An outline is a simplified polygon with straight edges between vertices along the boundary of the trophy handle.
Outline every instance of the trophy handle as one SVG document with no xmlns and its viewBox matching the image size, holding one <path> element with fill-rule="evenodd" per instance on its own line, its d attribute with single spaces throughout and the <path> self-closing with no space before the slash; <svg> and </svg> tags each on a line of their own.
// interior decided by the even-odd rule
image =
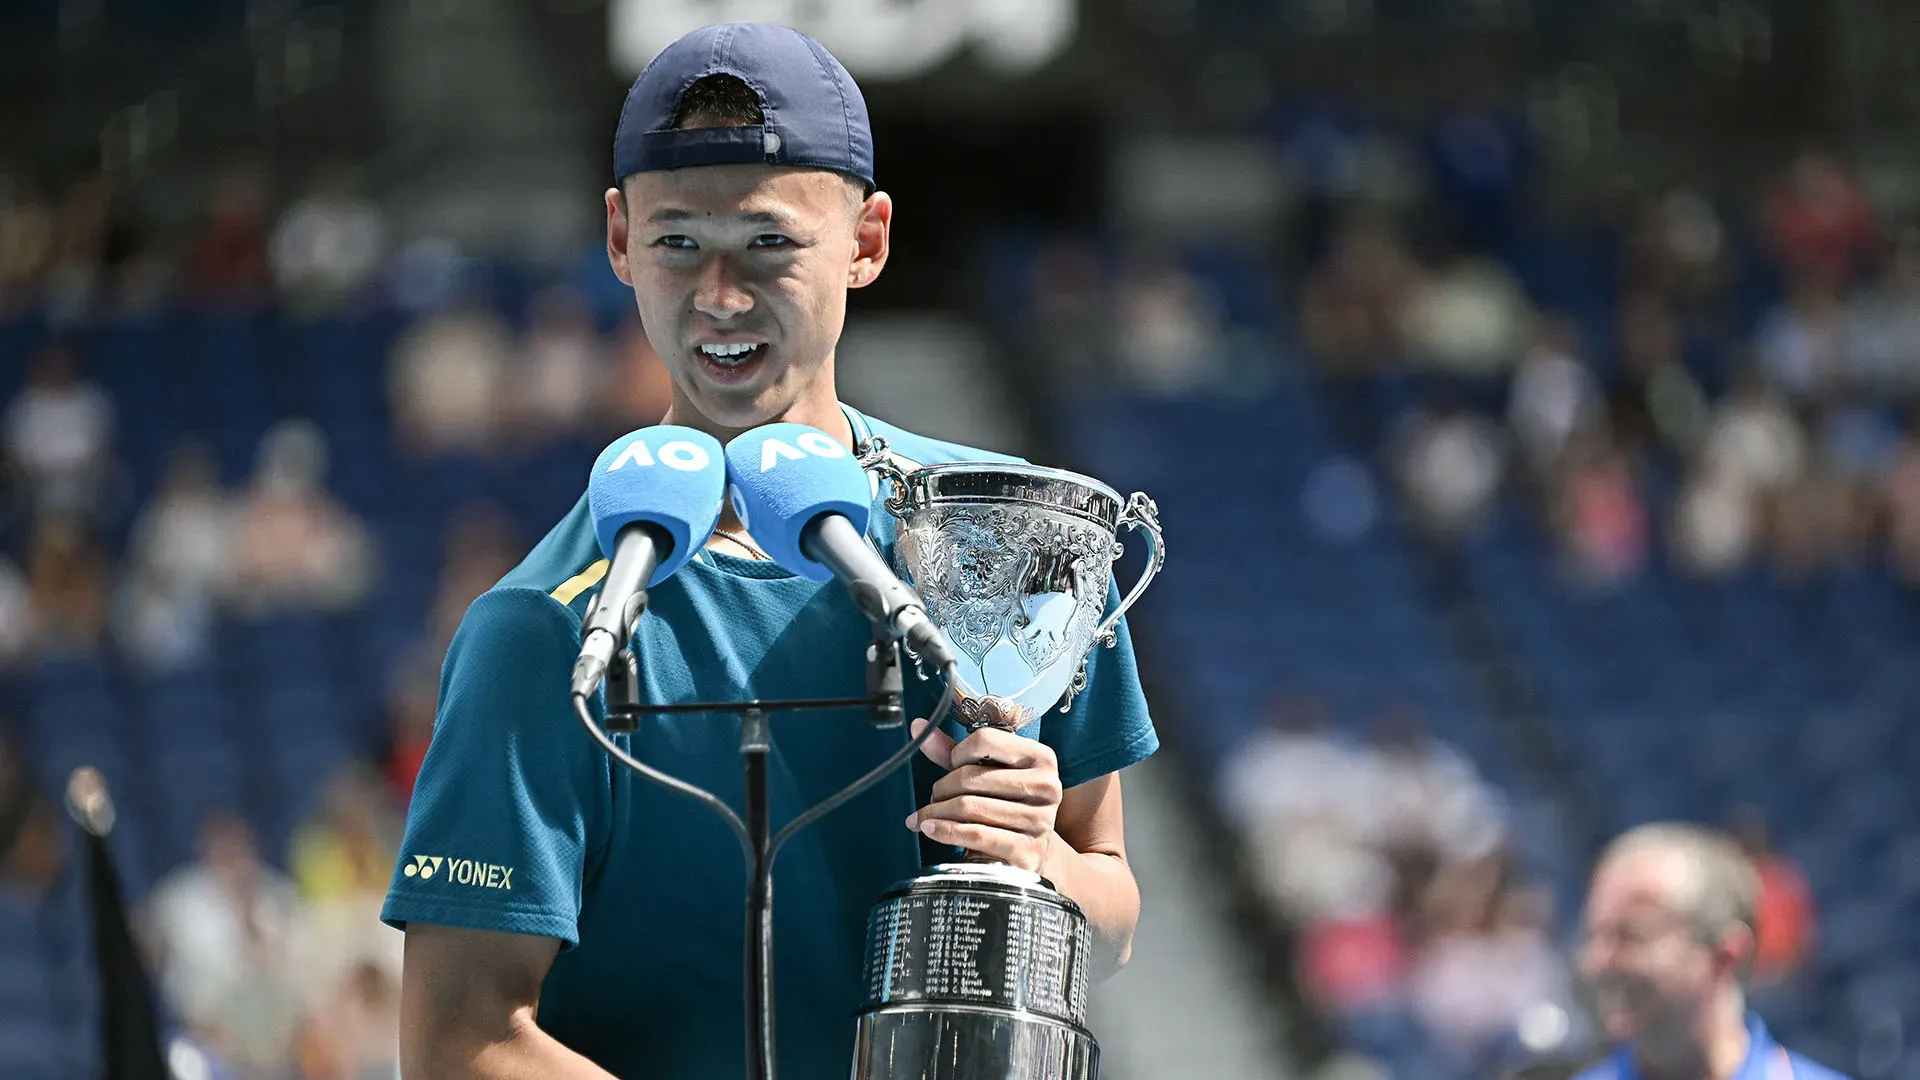
<svg viewBox="0 0 1920 1080">
<path fill-rule="evenodd" d="M 1137 601 L 1164 565 L 1164 541 L 1156 503 L 1143 492 L 1133 492 L 1117 523 L 1118 530 L 1143 530 L 1148 548 L 1148 561 L 1141 575 L 1113 613 L 1095 629 L 1094 640 L 1102 645 L 1111 647 L 1117 644 L 1117 626 L 1120 620 Z M 1123 547 L 1116 538 L 1115 559 L 1123 553 Z"/>
</svg>

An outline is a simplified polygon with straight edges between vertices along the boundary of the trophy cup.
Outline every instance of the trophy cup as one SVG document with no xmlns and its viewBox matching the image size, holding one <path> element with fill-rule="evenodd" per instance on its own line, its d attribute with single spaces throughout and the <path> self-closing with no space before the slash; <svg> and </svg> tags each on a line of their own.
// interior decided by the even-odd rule
<svg viewBox="0 0 1920 1080">
<path fill-rule="evenodd" d="M 895 459 L 879 437 L 862 447 L 861 465 L 894 482 L 886 507 L 898 519 L 894 568 L 917 592 L 958 656 L 954 712 L 971 731 L 992 722 L 1022 727 L 1059 701 L 1064 712 L 1087 682 L 1087 659 L 1095 644 L 1115 645 L 1117 623 L 1156 575 L 1164 559 L 1156 506 L 1141 492 L 1124 499 L 1112 488 L 1079 474 L 1022 464 L 966 461 L 921 467 Z M 866 946 L 867 997 L 858 1015 L 852 1080 L 1093 1080 L 1099 1074 L 1099 1049 L 1086 1024 L 1091 954 L 1089 930 L 1081 909 L 1038 874 L 971 856 L 965 862 L 941 864 L 891 888 L 871 909 Z M 1112 613 L 1103 619 L 1121 530 L 1144 530 L 1149 558 L 1142 575 Z"/>
</svg>

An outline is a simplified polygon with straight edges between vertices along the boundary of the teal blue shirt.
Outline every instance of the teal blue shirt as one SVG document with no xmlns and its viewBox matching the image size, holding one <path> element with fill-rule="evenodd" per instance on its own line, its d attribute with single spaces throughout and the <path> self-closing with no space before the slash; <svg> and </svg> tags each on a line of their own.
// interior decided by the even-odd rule
<svg viewBox="0 0 1920 1080">
<path fill-rule="evenodd" d="M 566 694 L 588 596 L 605 570 L 583 499 L 516 568 L 470 607 L 445 660 L 435 731 L 416 783 L 404 841 L 382 917 L 397 928 L 417 922 L 552 937 L 563 944 L 543 987 L 538 1017 L 541 1029 L 625 1080 L 712 1080 L 744 1073 L 744 865 L 738 840 L 716 813 L 613 764 L 580 727 Z M 868 626 L 838 582 L 814 583 L 766 562 L 739 560 L 707 550 L 654 590 L 634 640 L 646 700 L 655 703 L 864 695 Z M 867 914 L 880 892 L 923 865 L 919 836 L 903 820 L 923 802 L 937 770 L 919 760 L 796 836 L 779 852 L 773 881 L 778 1067 L 790 1080 L 840 1080 L 849 1074 Z M 1022 732 L 1053 747 L 1070 788 L 1142 760 L 1158 746 L 1123 623 L 1117 647 L 1100 649 L 1090 663 L 1088 688 L 1065 714 L 1052 710 Z M 907 729 L 873 730 L 863 712 L 776 715 L 769 773 L 774 828 L 854 780 L 902 744 Z M 737 718 L 707 715 L 645 719 L 638 734 L 614 738 L 643 761 L 717 793 L 739 811 L 742 793 Z M 868 427 L 911 461 L 1014 460 L 909 433 L 849 411 L 857 429 Z M 938 689 L 908 673 L 908 716 L 927 716 Z M 877 500 L 869 535 L 886 550 L 894 524 Z"/>
</svg>

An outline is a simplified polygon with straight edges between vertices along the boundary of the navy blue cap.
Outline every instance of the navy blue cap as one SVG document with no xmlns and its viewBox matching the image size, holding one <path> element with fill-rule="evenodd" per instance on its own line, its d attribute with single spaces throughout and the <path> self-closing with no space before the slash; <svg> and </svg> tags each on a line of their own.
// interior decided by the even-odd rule
<svg viewBox="0 0 1920 1080">
<path fill-rule="evenodd" d="M 874 188 L 873 145 L 865 99 L 847 70 L 817 41 L 795 29 L 766 23 L 730 23 L 703 27 L 680 38 L 652 60 L 635 81 L 627 97 L 614 140 L 615 183 L 635 173 L 706 165 L 756 163 L 827 169 L 856 178 Z M 765 121 L 762 125 L 674 130 L 673 123 L 686 90 L 699 79 L 721 73 L 739 78 L 758 94 Z"/>
</svg>

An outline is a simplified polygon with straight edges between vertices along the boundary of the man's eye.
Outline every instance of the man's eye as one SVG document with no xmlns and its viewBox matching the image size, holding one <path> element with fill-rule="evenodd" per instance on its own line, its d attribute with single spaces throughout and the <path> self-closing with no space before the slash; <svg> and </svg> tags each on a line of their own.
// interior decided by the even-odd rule
<svg viewBox="0 0 1920 1080">
<path fill-rule="evenodd" d="M 779 234 L 763 234 L 752 239 L 751 246 L 758 248 L 770 248 L 791 246 L 793 242 L 790 238 Z"/>
<path fill-rule="evenodd" d="M 667 235 L 659 238 L 653 242 L 655 246 L 686 250 L 696 248 L 695 243 L 691 238 L 683 235 Z"/>
</svg>

